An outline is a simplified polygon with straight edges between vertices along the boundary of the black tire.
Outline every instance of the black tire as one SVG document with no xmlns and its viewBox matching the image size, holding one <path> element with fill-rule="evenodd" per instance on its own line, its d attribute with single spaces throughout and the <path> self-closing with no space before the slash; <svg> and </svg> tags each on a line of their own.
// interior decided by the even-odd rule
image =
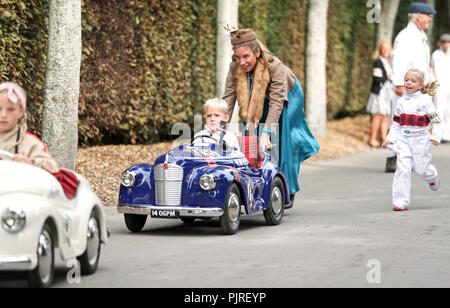
<svg viewBox="0 0 450 308">
<path fill-rule="evenodd" d="M 225 200 L 224 209 L 224 214 L 220 218 L 220 223 L 223 233 L 227 235 L 231 235 L 236 233 L 239 228 L 240 222 L 241 200 L 240 191 L 237 185 L 234 183 L 229 186 Z"/>
<path fill-rule="evenodd" d="M 147 215 L 124 214 L 125 222 L 127 227 L 131 232 L 136 233 L 141 231 L 145 225 L 147 219 Z"/>
<path fill-rule="evenodd" d="M 191 224 L 194 223 L 194 222 L 196 218 L 194 217 L 180 217 L 181 221 L 187 224 Z"/>
<path fill-rule="evenodd" d="M 270 201 L 269 206 L 263 213 L 267 224 L 271 226 L 280 224 L 284 215 L 285 199 L 284 186 L 282 181 L 279 177 L 275 177 L 272 184 L 270 195 Z"/>
<path fill-rule="evenodd" d="M 89 219 L 87 229 L 87 246 L 85 251 L 82 255 L 77 258 L 80 263 L 81 271 L 81 275 L 90 275 L 96 272 L 99 263 L 101 250 L 101 232 L 99 220 L 97 212 L 93 210 Z"/>
<path fill-rule="evenodd" d="M 38 260 L 38 264 L 36 268 L 28 273 L 28 282 L 31 288 L 47 288 L 51 286 L 53 282 L 54 274 L 54 237 L 53 232 L 51 228 L 47 222 L 43 228 L 39 236 L 38 243 L 37 252 Z"/>
</svg>

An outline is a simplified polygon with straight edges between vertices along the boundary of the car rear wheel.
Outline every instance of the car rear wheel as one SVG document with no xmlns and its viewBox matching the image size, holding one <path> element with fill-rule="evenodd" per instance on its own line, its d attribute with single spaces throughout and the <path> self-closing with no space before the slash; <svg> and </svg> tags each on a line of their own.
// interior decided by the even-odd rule
<svg viewBox="0 0 450 308">
<path fill-rule="evenodd" d="M 264 216 L 267 224 L 272 226 L 280 224 L 282 220 L 284 213 L 285 200 L 284 191 L 284 186 L 282 181 L 279 177 L 275 177 L 273 182 L 270 195 L 270 201 L 269 206 L 264 212 Z"/>
<path fill-rule="evenodd" d="M 33 288 L 47 288 L 51 286 L 53 281 L 54 275 L 54 238 L 50 227 L 47 222 L 43 228 L 39 236 L 37 250 L 38 263 L 36 268 L 28 274 L 28 279 L 29 285 Z"/>
<path fill-rule="evenodd" d="M 234 234 L 238 231 L 240 223 L 240 214 L 241 202 L 240 191 L 237 185 L 234 182 L 229 188 L 225 199 L 224 214 L 220 218 L 220 223 L 222 230 L 225 234 L 230 235 Z"/>
<path fill-rule="evenodd" d="M 146 215 L 125 214 L 124 213 L 125 222 L 127 227 L 131 232 L 136 233 L 141 231 L 145 225 L 147 219 L 147 215 Z"/>
<path fill-rule="evenodd" d="M 89 219 L 87 229 L 87 243 L 85 253 L 77 258 L 80 263 L 81 267 L 81 275 L 90 275 L 94 273 L 97 269 L 100 257 L 101 247 L 101 233 L 98 215 L 94 210 Z"/>
</svg>

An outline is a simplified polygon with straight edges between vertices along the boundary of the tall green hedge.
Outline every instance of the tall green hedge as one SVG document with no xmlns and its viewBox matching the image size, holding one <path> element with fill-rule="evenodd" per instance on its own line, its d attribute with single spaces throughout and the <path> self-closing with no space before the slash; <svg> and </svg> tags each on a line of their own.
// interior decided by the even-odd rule
<svg viewBox="0 0 450 308">
<path fill-rule="evenodd" d="M 305 70 L 306 21 L 307 17 L 307 1 L 265 0 L 239 0 L 239 28 L 252 28 L 257 31 L 259 39 L 288 66 L 290 67 L 302 83 L 304 82 Z"/>
<path fill-rule="evenodd" d="M 171 126 L 176 122 L 192 122 L 194 113 L 200 112 L 204 101 L 214 96 L 215 68 L 215 1 L 158 0 L 86 2 L 83 9 L 85 36 L 85 42 L 82 77 L 82 95 L 80 101 L 80 122 L 81 140 L 83 144 L 112 143 L 140 143 L 157 141 L 169 136 Z"/>
<path fill-rule="evenodd" d="M 201 114 L 204 101 L 214 96 L 215 86 L 216 0 L 128 0 L 90 1 L 82 0 L 82 15 L 83 45 L 81 73 L 79 133 L 81 145 L 120 143 L 145 143 L 168 139 L 172 124 L 180 121 L 192 123 L 194 114 Z M 328 18 L 327 86 L 329 119 L 346 116 L 364 111 L 371 82 L 371 57 L 375 42 L 376 25 L 367 23 L 367 0 L 330 0 Z M 47 43 L 48 0 L 0 0 L 0 80 L 15 80 L 24 86 L 29 96 L 29 126 L 33 132 L 40 132 Z M 239 0 L 239 28 L 255 28 L 262 42 L 295 72 L 301 83 L 305 85 L 305 53 L 308 0 Z M 432 42 L 433 46 L 441 33 L 449 31 L 448 1 L 436 0 L 438 14 L 435 18 Z M 407 24 L 407 9 L 412 0 L 402 0 L 395 28 L 395 35 Z"/>
<path fill-rule="evenodd" d="M 48 0 L 0 0 L 0 81 L 12 80 L 17 82 L 23 86 L 27 93 L 29 124 L 30 129 L 37 133 L 40 127 L 41 119 L 43 94 L 45 75 L 46 54 L 48 33 Z"/>
</svg>

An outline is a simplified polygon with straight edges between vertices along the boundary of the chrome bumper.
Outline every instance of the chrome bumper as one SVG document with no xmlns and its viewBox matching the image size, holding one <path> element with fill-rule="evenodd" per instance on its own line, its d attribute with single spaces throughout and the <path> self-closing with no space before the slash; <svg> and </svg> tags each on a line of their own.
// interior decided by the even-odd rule
<svg viewBox="0 0 450 308">
<path fill-rule="evenodd" d="M 188 208 L 176 206 L 134 206 L 118 205 L 118 212 L 126 214 L 147 215 L 151 215 L 151 210 L 175 210 L 179 212 L 180 217 L 203 217 L 208 218 L 219 217 L 223 215 L 223 210 L 220 208 Z"/>
<path fill-rule="evenodd" d="M 0 271 L 22 271 L 31 270 L 32 268 L 32 262 L 29 258 L 25 257 L 7 257 L 5 258 L 0 258 Z"/>
</svg>

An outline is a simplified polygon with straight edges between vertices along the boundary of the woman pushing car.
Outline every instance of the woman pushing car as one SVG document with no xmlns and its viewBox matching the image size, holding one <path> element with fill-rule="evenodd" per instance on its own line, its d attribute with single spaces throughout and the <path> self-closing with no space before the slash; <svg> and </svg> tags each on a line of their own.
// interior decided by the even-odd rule
<svg viewBox="0 0 450 308">
<path fill-rule="evenodd" d="M 289 183 L 291 202 L 286 208 L 292 208 L 295 194 L 299 191 L 298 178 L 301 162 L 318 153 L 320 146 L 318 142 L 313 136 L 307 125 L 304 110 L 304 97 L 302 88 L 298 80 L 291 70 L 286 66 L 263 45 L 257 38 L 256 32 L 252 29 L 243 29 L 230 32 L 234 53 L 232 62 L 227 76 L 225 90 L 223 97 L 227 102 L 229 107 L 229 113 L 232 114 L 237 99 L 241 116 L 244 122 L 246 133 L 252 133 L 256 128 L 256 133 L 260 138 L 261 148 L 271 150 L 276 135 L 279 139 L 280 151 L 279 155 L 280 159 L 279 164 Z M 262 133 L 257 129 L 261 125 Z"/>
</svg>

